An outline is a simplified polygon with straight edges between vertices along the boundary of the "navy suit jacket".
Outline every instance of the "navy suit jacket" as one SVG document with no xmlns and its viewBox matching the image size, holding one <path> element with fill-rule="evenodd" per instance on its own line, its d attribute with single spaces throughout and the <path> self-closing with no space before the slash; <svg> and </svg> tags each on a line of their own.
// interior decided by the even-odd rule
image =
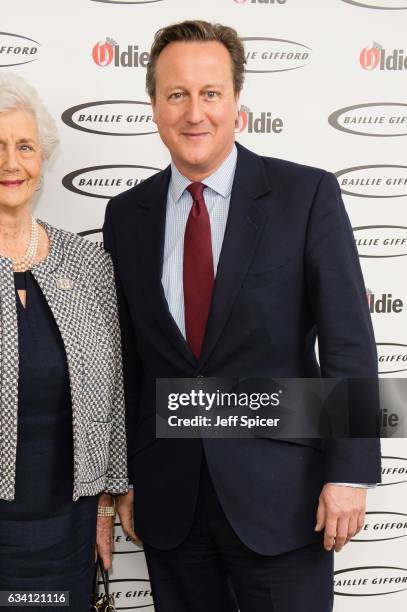
<svg viewBox="0 0 407 612">
<path fill-rule="evenodd" d="M 130 477 L 135 487 L 135 529 L 143 540 L 158 548 L 169 549 L 178 545 L 186 536 L 191 526 L 198 492 L 201 458 L 204 451 L 221 504 L 236 533 L 247 546 L 261 554 L 275 555 L 310 543 L 321 537 L 313 531 L 319 495 L 324 482 L 353 482 L 374 483 L 380 481 L 380 447 L 378 439 L 295 440 L 247 439 L 164 440 L 155 438 L 155 378 L 208 376 L 221 377 L 377 377 L 377 359 L 373 333 L 357 251 L 335 176 L 325 171 L 258 155 L 238 145 L 238 159 L 225 235 L 216 276 L 213 298 L 201 357 L 196 360 L 170 314 L 161 283 L 167 193 L 170 177 L 170 167 L 110 201 L 107 207 L 104 229 L 105 246 L 111 254 L 115 266 L 123 340 Z M 315 355 L 315 342 L 318 335 L 319 364 Z"/>
</svg>

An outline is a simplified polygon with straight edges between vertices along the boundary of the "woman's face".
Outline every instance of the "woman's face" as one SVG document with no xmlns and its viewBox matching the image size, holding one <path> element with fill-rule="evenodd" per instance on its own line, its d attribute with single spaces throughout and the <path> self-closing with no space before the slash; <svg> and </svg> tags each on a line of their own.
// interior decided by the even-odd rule
<svg viewBox="0 0 407 612">
<path fill-rule="evenodd" d="M 41 177 L 42 159 L 42 153 L 40 145 L 37 122 L 31 112 L 21 109 L 14 110 L 0 113 L 0 207 L 14 209 L 22 208 L 30 204 Z"/>
</svg>

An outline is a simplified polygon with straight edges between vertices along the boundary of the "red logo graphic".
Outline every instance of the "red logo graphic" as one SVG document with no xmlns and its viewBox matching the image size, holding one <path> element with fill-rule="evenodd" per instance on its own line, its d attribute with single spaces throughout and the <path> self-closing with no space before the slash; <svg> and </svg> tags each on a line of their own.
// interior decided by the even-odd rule
<svg viewBox="0 0 407 612">
<path fill-rule="evenodd" d="M 278 134 L 283 131 L 284 125 L 282 118 L 273 116 L 271 112 L 264 111 L 255 114 L 248 106 L 241 105 L 238 118 L 236 122 L 235 132 L 240 133 L 245 132 L 249 134 L 255 133 L 258 134 Z"/>
<path fill-rule="evenodd" d="M 375 69 L 379 65 L 382 48 L 380 44 L 374 43 L 371 48 L 366 47 L 361 51 L 360 56 L 360 63 L 362 67 L 366 70 L 371 70 Z"/>
<path fill-rule="evenodd" d="M 248 121 L 248 114 L 250 111 L 250 109 L 244 106 L 242 106 L 240 112 L 239 110 L 239 114 L 235 131 L 236 133 L 240 133 L 244 131 L 247 127 Z"/>
<path fill-rule="evenodd" d="M 97 42 L 93 48 L 92 57 L 95 63 L 99 66 L 103 67 L 108 65 L 112 62 L 114 55 L 114 43 L 106 41 L 106 42 Z"/>
</svg>

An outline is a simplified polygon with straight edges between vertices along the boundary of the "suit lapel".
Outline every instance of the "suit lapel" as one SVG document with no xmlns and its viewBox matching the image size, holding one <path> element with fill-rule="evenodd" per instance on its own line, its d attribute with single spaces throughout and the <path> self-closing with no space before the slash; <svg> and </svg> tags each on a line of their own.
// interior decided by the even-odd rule
<svg viewBox="0 0 407 612">
<path fill-rule="evenodd" d="M 156 316 L 157 327 L 161 329 L 175 347 L 191 365 L 196 365 L 196 360 L 190 348 L 178 327 L 170 312 L 161 281 L 163 266 L 163 260 L 165 237 L 166 205 L 169 183 L 171 175 L 171 170 L 169 166 L 157 179 L 154 189 L 150 186 L 149 190 L 138 204 L 139 223 L 137 223 L 138 231 L 138 239 L 141 246 L 140 253 L 143 263 L 140 270 L 143 277 L 143 284 L 146 288 L 146 294 L 151 298 L 146 302 L 147 306 L 153 308 Z"/>
<path fill-rule="evenodd" d="M 213 351 L 231 312 L 236 297 L 248 270 L 261 234 L 267 215 L 264 207 L 261 202 L 261 197 L 269 193 L 271 188 L 260 157 L 237 144 L 238 150 L 238 158 L 227 223 L 222 248 L 217 270 L 212 303 L 207 325 L 203 348 L 198 364 L 199 369 L 203 367 Z"/>
<path fill-rule="evenodd" d="M 33 275 L 39 284 L 52 312 L 62 338 L 66 353 L 70 378 L 73 410 L 77 415 L 77 410 L 82 404 L 82 398 L 84 377 L 83 344 L 79 330 L 83 317 L 82 312 L 83 304 L 76 293 L 76 284 L 81 275 L 82 258 L 75 252 L 72 257 L 68 251 L 69 245 L 64 245 L 61 234 L 43 221 L 39 222 L 45 227 L 51 243 L 49 256 L 44 261 L 32 270 Z M 73 286 L 68 290 L 60 289 L 60 281 L 69 281 Z"/>
<path fill-rule="evenodd" d="M 147 293 L 152 298 L 147 301 L 147 306 L 154 309 L 157 326 L 168 338 L 172 344 L 193 367 L 201 370 L 213 351 L 231 312 L 236 296 L 247 273 L 267 216 L 261 197 L 270 193 L 271 188 L 260 157 L 237 143 L 238 153 L 237 164 L 225 233 L 217 271 L 211 307 L 201 356 L 197 361 L 170 313 L 161 282 L 165 236 L 166 202 L 171 172 L 170 167 L 158 175 L 155 186 L 149 185 L 149 190 L 141 196 L 138 205 L 138 239 L 141 246 L 139 253 L 142 261 L 141 272 Z"/>
</svg>

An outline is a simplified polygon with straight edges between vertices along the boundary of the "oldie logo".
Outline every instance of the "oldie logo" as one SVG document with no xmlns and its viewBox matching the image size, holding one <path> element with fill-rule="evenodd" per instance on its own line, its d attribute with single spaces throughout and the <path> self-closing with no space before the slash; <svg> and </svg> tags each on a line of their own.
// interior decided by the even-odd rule
<svg viewBox="0 0 407 612">
<path fill-rule="evenodd" d="M 139 184 L 160 170 L 160 169 L 153 167 L 134 165 L 102 165 L 100 166 L 90 167 L 77 170 L 68 174 L 62 179 L 62 183 L 66 189 L 78 194 L 98 198 L 109 199 L 122 192 Z"/>
<path fill-rule="evenodd" d="M 374 225 L 370 226 L 361 226 L 353 228 L 356 243 L 360 257 L 371 258 L 376 258 L 399 257 L 407 255 L 407 227 L 403 226 L 381 225 Z"/>
<path fill-rule="evenodd" d="M 240 39 L 245 43 L 246 57 L 246 72 L 251 73 L 268 73 L 294 70 L 306 66 L 310 61 L 312 49 L 301 43 L 287 40 L 274 38 L 247 37 Z"/>
<path fill-rule="evenodd" d="M 148 579 L 110 579 L 109 582 L 111 595 L 113 595 L 118 610 L 133 610 L 142 609 L 154 607 L 150 582 Z M 102 580 L 98 582 L 100 589 L 103 589 L 103 585 Z"/>
<path fill-rule="evenodd" d="M 0 32 L 0 67 L 15 66 L 30 63 L 38 59 L 40 43 L 30 38 L 12 33 Z"/>
<path fill-rule="evenodd" d="M 92 0 L 90 1 L 103 3 L 122 4 L 146 4 L 155 3 L 163 1 L 164 0 Z"/>
<path fill-rule="evenodd" d="M 369 71 L 377 69 L 377 68 L 382 71 L 386 70 L 397 71 L 407 70 L 407 55 L 405 50 L 399 48 L 388 51 L 383 46 L 376 42 L 374 42 L 371 47 L 364 47 L 360 53 L 359 60 L 362 68 Z"/>
<path fill-rule="evenodd" d="M 366 512 L 366 520 L 363 528 L 351 542 L 372 542 L 397 539 L 402 538 L 407 536 L 407 514 L 395 512 Z"/>
<path fill-rule="evenodd" d="M 392 374 L 407 371 L 407 345 L 396 343 L 377 343 L 377 347 L 379 367 L 379 374 Z"/>
<path fill-rule="evenodd" d="M 402 197 L 407 196 L 407 166 L 395 165 L 364 165 L 345 169 L 337 172 L 336 174 L 343 194 L 357 197 L 368 198 L 385 198 Z"/>
<path fill-rule="evenodd" d="M 403 457 L 382 456 L 381 465 L 382 477 L 382 481 L 378 486 L 384 486 L 400 484 L 407 482 L 407 458 Z"/>
<path fill-rule="evenodd" d="M 98 41 L 93 47 L 92 52 L 92 56 L 94 63 L 100 67 L 112 66 L 115 67 L 146 68 L 149 60 L 149 52 L 145 51 L 140 51 L 138 45 L 128 45 L 124 50 L 114 39 L 107 37 L 104 42 Z"/>
<path fill-rule="evenodd" d="M 400 298 L 396 298 L 390 293 L 380 293 L 367 289 L 366 291 L 370 314 L 398 314 L 404 311 L 404 301 Z"/>
<path fill-rule="evenodd" d="M 278 117 L 274 117 L 271 112 L 265 112 L 255 113 L 251 111 L 249 107 L 242 105 L 239 114 L 238 124 L 236 128 L 236 133 L 242 133 L 271 134 L 273 133 L 278 134 L 282 132 L 284 127 L 283 120 Z"/>
<path fill-rule="evenodd" d="M 158 132 L 153 121 L 151 104 L 145 102 L 125 100 L 109 100 L 85 103 L 69 108 L 62 114 L 61 118 L 64 123 L 72 128 L 91 133 L 96 134 L 119 136 L 125 136 L 146 135 Z"/>
<path fill-rule="evenodd" d="M 407 590 L 407 569 L 398 567 L 376 566 L 369 566 L 365 567 L 358 567 L 339 570 L 334 573 L 334 589 L 335 595 L 356 596 L 370 596 L 385 595 L 402 591 Z"/>
<path fill-rule="evenodd" d="M 407 4 L 406 0 L 341 0 L 344 2 L 355 6 L 373 9 L 384 10 L 407 10 Z"/>
<path fill-rule="evenodd" d="M 338 110 L 334 112 L 328 117 L 328 121 L 331 126 L 336 129 L 347 133 L 364 136 L 387 137 L 407 135 L 407 104 L 401 103 L 372 103 L 349 106 Z"/>
</svg>

